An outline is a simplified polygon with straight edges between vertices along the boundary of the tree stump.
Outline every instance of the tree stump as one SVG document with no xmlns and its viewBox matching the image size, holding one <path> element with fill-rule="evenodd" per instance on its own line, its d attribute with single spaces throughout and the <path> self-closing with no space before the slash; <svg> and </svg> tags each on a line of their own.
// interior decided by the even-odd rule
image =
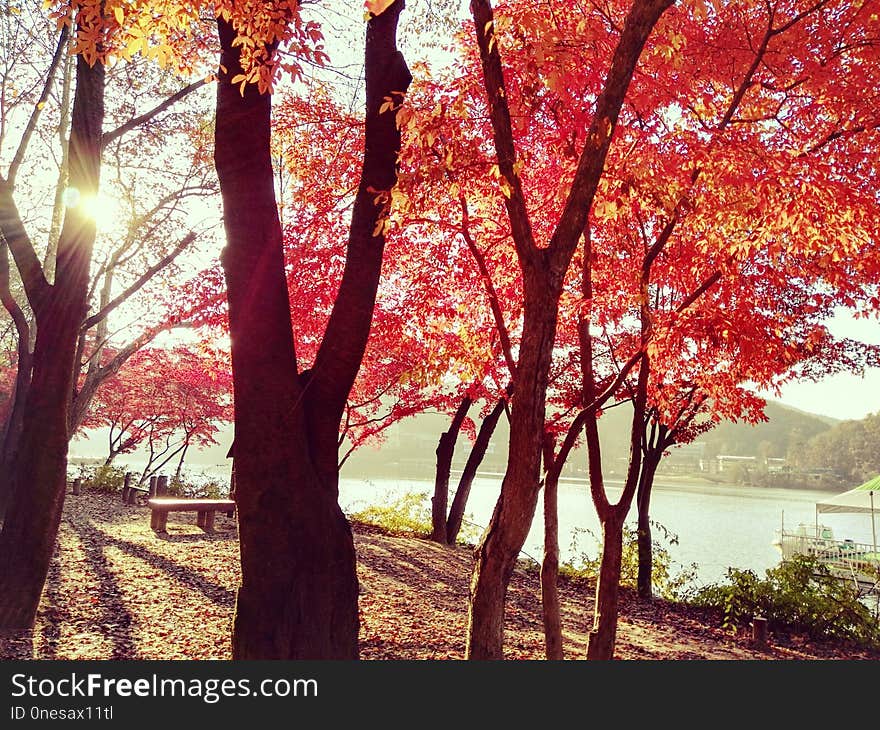
<svg viewBox="0 0 880 730">
<path fill-rule="evenodd" d="M 73 481 L 72 488 L 72 495 L 79 496 L 81 492 L 81 478 L 77 478 Z"/>
</svg>

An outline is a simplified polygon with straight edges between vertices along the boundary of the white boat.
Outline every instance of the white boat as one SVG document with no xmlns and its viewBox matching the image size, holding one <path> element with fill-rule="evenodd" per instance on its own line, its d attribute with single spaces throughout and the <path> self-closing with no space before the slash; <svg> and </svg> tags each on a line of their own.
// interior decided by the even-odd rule
<svg viewBox="0 0 880 730">
<path fill-rule="evenodd" d="M 876 593 L 880 584 L 880 552 L 878 548 L 875 516 L 880 510 L 880 475 L 858 487 L 816 504 L 816 520 L 814 525 L 799 524 L 795 529 L 787 530 L 783 521 L 772 544 L 781 551 L 783 561 L 797 555 L 813 556 L 829 569 L 832 574 L 842 579 L 853 581 L 862 592 Z M 832 528 L 819 522 L 819 514 L 862 513 L 870 514 L 872 527 L 872 543 L 860 543 L 847 539 L 840 540 L 835 538 Z"/>
<path fill-rule="evenodd" d="M 783 561 L 797 555 L 804 555 L 814 557 L 827 567 L 832 574 L 842 579 L 851 580 L 863 591 L 875 592 L 880 584 L 880 554 L 872 544 L 858 543 L 848 539 L 841 540 L 835 539 L 832 529 L 826 525 L 806 525 L 802 523 L 792 530 L 786 530 L 784 526 L 778 531 L 773 543 L 781 552 Z"/>
</svg>

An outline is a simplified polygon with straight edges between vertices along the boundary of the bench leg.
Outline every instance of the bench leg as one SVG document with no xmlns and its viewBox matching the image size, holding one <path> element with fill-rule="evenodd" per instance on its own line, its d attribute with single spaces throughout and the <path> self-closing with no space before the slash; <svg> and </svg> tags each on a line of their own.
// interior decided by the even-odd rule
<svg viewBox="0 0 880 730">
<path fill-rule="evenodd" d="M 210 511 L 205 513 L 205 521 L 203 526 L 205 530 L 209 532 L 213 531 L 214 527 L 215 511 Z"/>
<path fill-rule="evenodd" d="M 208 513 L 204 511 L 199 511 L 197 514 L 197 526 L 204 528 L 206 524 L 206 521 Z"/>
<path fill-rule="evenodd" d="M 151 510 L 151 528 L 157 532 L 167 532 L 167 526 L 168 512 L 163 510 Z"/>
</svg>

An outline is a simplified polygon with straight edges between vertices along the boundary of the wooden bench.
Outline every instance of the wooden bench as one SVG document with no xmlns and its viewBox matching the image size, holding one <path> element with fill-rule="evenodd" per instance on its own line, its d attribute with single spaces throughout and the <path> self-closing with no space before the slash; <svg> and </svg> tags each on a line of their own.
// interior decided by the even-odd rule
<svg viewBox="0 0 880 730">
<path fill-rule="evenodd" d="M 191 511 L 197 512 L 197 525 L 207 531 L 213 531 L 214 519 L 216 511 L 225 512 L 230 517 L 234 515 L 235 501 L 226 499 L 187 499 L 158 497 L 149 499 L 147 503 L 151 510 L 151 528 L 158 532 L 166 532 L 168 512 Z"/>
<path fill-rule="evenodd" d="M 135 499 L 138 492 L 148 496 L 150 495 L 150 488 L 132 485 L 131 486 L 123 487 L 122 497 L 123 503 L 130 505 L 136 504 Z"/>
</svg>

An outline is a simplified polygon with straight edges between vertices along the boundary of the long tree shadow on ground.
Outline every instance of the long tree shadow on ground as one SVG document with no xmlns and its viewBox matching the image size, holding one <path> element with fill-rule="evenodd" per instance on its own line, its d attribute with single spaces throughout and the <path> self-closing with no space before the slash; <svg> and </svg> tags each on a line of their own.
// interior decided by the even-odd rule
<svg viewBox="0 0 880 730">
<path fill-rule="evenodd" d="M 61 635 L 61 627 L 69 620 L 70 614 L 69 608 L 61 597 L 61 547 L 60 542 L 56 545 L 54 554 L 50 565 L 44 590 L 43 599 L 44 604 L 40 608 L 40 619 L 43 623 L 44 627 L 42 634 L 43 647 L 41 653 L 44 659 L 52 660 L 57 658 L 58 645 Z"/>
<path fill-rule="evenodd" d="M 114 645 L 110 659 L 129 659 L 137 655 L 136 645 L 131 632 L 133 617 L 122 598 L 122 593 L 117 579 L 110 568 L 110 563 L 105 555 L 103 546 L 107 544 L 104 533 L 88 524 L 82 523 L 75 523 L 71 521 L 69 525 L 79 536 L 84 554 L 93 574 L 97 580 L 100 599 L 98 604 L 103 615 L 101 626 L 107 630 L 108 637 Z"/>
<path fill-rule="evenodd" d="M 137 544 L 116 538 L 94 527 L 89 527 L 103 544 L 116 547 L 122 551 L 147 563 L 153 567 L 165 572 L 189 588 L 201 592 L 204 596 L 217 605 L 231 607 L 235 605 L 235 593 L 227 588 L 207 579 L 196 571 L 155 553 L 144 547 Z M 191 537 L 200 538 L 196 535 Z"/>
</svg>

